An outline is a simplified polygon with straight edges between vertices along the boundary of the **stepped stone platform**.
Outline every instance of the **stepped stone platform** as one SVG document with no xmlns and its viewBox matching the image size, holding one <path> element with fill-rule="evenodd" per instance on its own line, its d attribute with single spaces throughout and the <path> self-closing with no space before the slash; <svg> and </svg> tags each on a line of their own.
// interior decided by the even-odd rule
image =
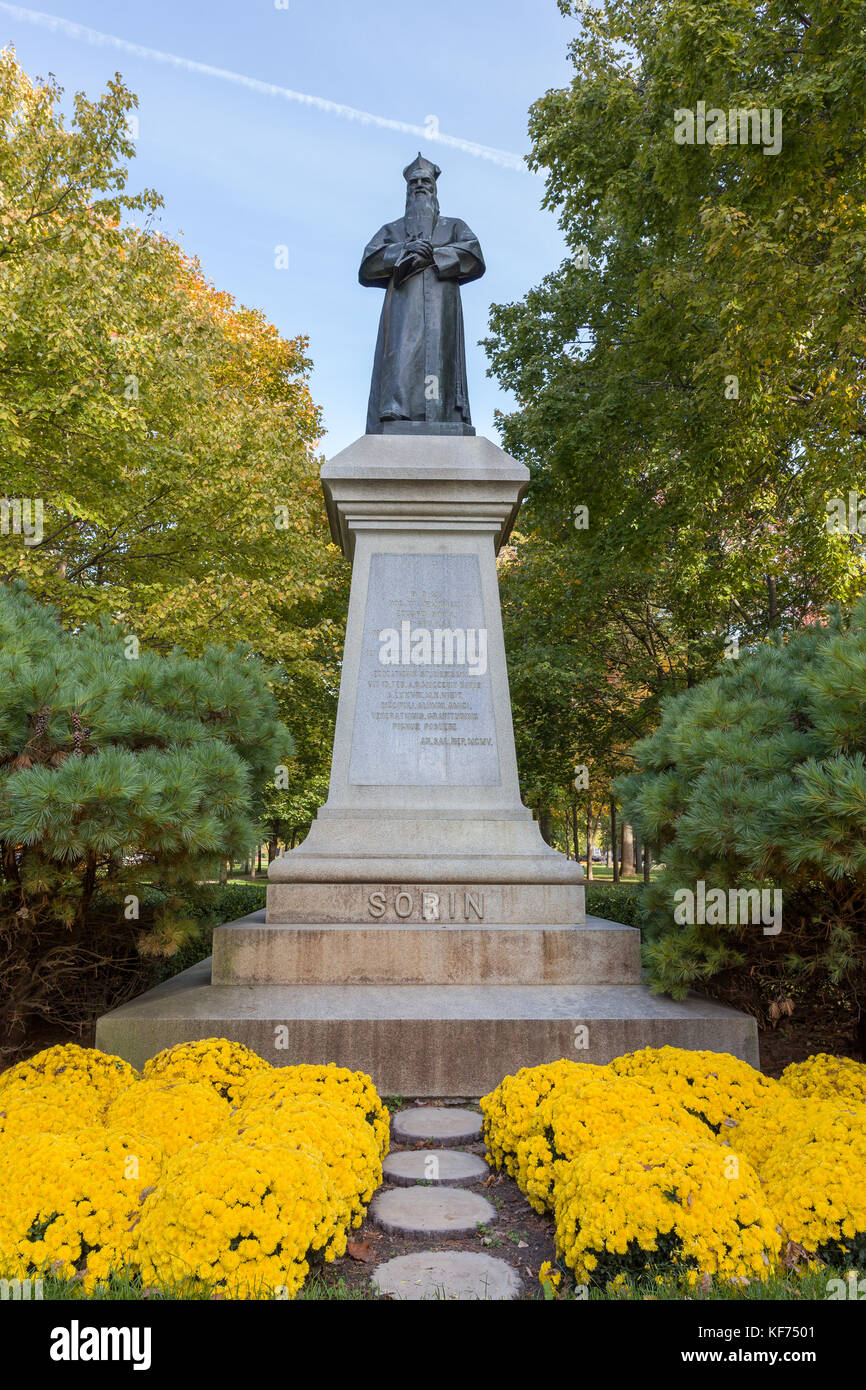
<svg viewBox="0 0 866 1390">
<path fill-rule="evenodd" d="M 308 954 L 330 983 L 224 982 L 212 979 L 212 966 L 220 963 L 219 928 L 215 934 L 215 955 L 99 1019 L 95 1044 L 140 1066 L 156 1052 L 182 1041 L 221 1035 L 244 1043 L 276 1065 L 328 1061 L 369 1072 L 382 1095 L 481 1096 L 519 1068 L 567 1057 L 601 1064 L 641 1046 L 671 1045 L 727 1051 L 757 1066 L 757 1033 L 753 1018 L 695 995 L 681 1002 L 653 995 L 640 982 L 636 929 L 589 918 L 586 925 L 563 930 L 546 983 L 520 983 L 521 964 L 497 952 L 498 928 L 485 928 L 476 947 L 439 941 L 426 948 L 424 971 L 416 954 L 392 955 L 385 940 L 378 958 L 319 954 L 322 927 L 311 928 L 316 949 Z M 594 937 L 623 942 L 619 981 L 577 983 L 581 960 L 592 961 Z M 542 954 L 545 928 L 523 928 L 535 944 L 524 949 Z M 485 974 L 490 950 L 508 979 Z M 238 922 L 242 940 L 263 923 L 246 918 Z M 394 983 L 394 966 L 402 961 L 402 972 L 419 983 Z M 340 928 L 342 942 L 369 931 L 364 928 Z M 424 929 L 412 929 L 412 942 L 423 942 Z M 297 968 L 293 956 L 286 974 Z"/>
<path fill-rule="evenodd" d="M 634 929 L 592 916 L 581 920 L 579 924 L 512 925 L 484 922 L 482 929 L 463 924 L 444 926 L 415 921 L 385 926 L 357 923 L 307 925 L 266 922 L 264 910 L 214 930 L 212 976 L 213 985 L 281 983 L 330 985 L 492 983 L 609 984 L 640 981 L 639 933 Z"/>
</svg>

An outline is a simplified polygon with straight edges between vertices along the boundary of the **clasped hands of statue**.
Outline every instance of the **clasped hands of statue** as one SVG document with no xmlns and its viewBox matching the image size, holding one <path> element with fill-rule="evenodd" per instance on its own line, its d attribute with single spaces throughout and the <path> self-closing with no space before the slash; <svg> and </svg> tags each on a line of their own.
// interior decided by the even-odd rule
<svg viewBox="0 0 866 1390">
<path fill-rule="evenodd" d="M 399 282 L 434 264 L 434 255 L 432 243 L 428 239 L 418 238 L 411 238 L 405 242 L 395 267 L 395 276 Z"/>
</svg>

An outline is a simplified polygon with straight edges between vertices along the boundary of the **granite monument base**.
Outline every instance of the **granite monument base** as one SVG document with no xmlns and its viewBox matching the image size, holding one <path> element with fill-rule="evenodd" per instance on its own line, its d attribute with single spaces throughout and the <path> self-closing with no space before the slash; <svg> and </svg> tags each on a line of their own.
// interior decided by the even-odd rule
<svg viewBox="0 0 866 1390">
<path fill-rule="evenodd" d="M 99 1019 L 96 1045 L 139 1066 L 161 1049 L 183 1041 L 218 1036 L 240 1041 L 276 1065 L 331 1062 L 370 1073 L 382 1095 L 478 1097 L 492 1089 L 507 1073 L 563 1057 L 602 1064 L 639 1047 L 668 1045 L 728 1052 L 757 1066 L 757 1030 L 753 1018 L 695 995 L 679 1002 L 653 995 L 640 981 L 637 930 L 590 916 L 580 927 L 462 927 L 268 924 L 262 912 L 215 930 L 214 956 Z"/>
</svg>

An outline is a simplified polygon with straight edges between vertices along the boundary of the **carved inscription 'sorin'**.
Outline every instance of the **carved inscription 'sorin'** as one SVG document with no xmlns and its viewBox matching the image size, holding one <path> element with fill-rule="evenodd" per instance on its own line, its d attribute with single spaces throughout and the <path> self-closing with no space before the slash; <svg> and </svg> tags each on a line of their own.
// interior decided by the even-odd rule
<svg viewBox="0 0 866 1390">
<path fill-rule="evenodd" d="M 370 893 L 368 901 L 369 916 L 375 920 L 383 918 L 390 906 L 398 920 L 427 922 L 484 920 L 484 893 L 477 889 L 395 890 L 383 888 Z"/>
</svg>

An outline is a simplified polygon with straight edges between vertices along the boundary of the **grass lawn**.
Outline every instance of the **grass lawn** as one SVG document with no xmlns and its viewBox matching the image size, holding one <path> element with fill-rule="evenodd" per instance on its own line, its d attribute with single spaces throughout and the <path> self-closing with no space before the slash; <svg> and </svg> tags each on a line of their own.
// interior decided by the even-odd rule
<svg viewBox="0 0 866 1390">
<path fill-rule="evenodd" d="M 846 1280 L 846 1270 L 828 1268 L 823 1270 L 775 1275 L 763 1283 L 755 1281 L 744 1287 L 729 1285 L 705 1278 L 700 1286 L 692 1288 L 672 1278 L 669 1271 L 649 1271 L 640 1278 L 630 1278 L 614 1291 L 576 1286 L 570 1274 L 564 1274 L 556 1297 L 563 1301 L 621 1302 L 625 1301 L 760 1302 L 775 1301 L 825 1301 L 829 1298 L 828 1286 L 831 1279 Z M 88 1296 L 83 1293 L 80 1282 L 48 1277 L 43 1282 L 42 1295 L 43 1301 L 208 1301 L 225 1299 L 225 1294 L 206 1286 L 193 1290 L 182 1285 L 143 1288 L 138 1279 L 114 1275 L 108 1287 Z M 359 1280 L 354 1270 L 349 1278 L 345 1272 L 348 1255 L 332 1265 L 313 1270 L 295 1301 L 382 1301 L 369 1285 L 367 1270 Z M 524 1289 L 523 1301 L 543 1301 L 546 1296 L 536 1279 Z M 428 1243 L 427 1248 L 439 1248 L 435 1243 Z"/>
<path fill-rule="evenodd" d="M 602 881 L 613 882 L 613 867 L 602 864 L 593 864 L 592 869 L 593 881 Z M 619 878 L 621 883 L 630 884 L 644 883 L 642 874 Z M 652 879 L 656 878 L 661 872 L 661 868 L 651 866 L 650 873 Z M 583 861 L 584 871 L 586 868 L 585 861 Z"/>
</svg>

